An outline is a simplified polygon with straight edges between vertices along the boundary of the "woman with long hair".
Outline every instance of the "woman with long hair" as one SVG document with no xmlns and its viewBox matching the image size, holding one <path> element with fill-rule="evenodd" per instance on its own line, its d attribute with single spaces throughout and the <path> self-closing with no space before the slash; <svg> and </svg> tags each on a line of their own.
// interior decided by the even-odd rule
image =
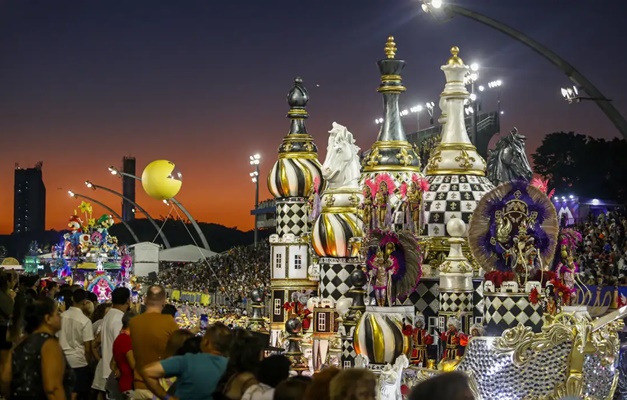
<svg viewBox="0 0 627 400">
<path fill-rule="evenodd" d="M 218 389 L 214 396 L 214 400 L 240 400 L 248 388 L 258 383 L 256 376 L 260 362 L 263 356 L 263 347 L 259 339 L 253 336 L 248 332 L 242 329 L 237 329 L 233 332 L 235 337 L 229 352 L 229 363 L 226 371 L 218 385 Z"/>
<path fill-rule="evenodd" d="M 55 335 L 61 329 L 61 321 L 56 302 L 48 297 L 40 300 L 29 300 L 24 311 L 24 330 L 27 336 L 15 347 L 6 366 L 2 372 L 2 387 L 5 397 L 14 400 L 38 399 L 59 400 L 65 400 L 69 398 L 74 384 L 74 378 L 71 368 L 67 365 L 63 352 Z"/>
</svg>

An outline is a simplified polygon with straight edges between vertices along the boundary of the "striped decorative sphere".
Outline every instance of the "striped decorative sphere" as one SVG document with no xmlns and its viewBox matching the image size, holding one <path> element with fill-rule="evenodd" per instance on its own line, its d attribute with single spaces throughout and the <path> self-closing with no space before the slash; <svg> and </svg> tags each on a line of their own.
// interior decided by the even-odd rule
<svg viewBox="0 0 627 400">
<path fill-rule="evenodd" d="M 410 337 L 403 335 L 403 328 L 402 315 L 399 313 L 392 313 L 372 311 L 365 311 L 356 328 L 354 335 L 354 341 L 355 349 L 357 354 L 362 354 L 368 357 L 370 363 L 381 364 L 389 363 L 393 364 L 397 358 L 402 354 L 409 354 L 411 346 Z"/>
<path fill-rule="evenodd" d="M 352 252 L 350 247 L 350 238 L 364 236 L 364 223 L 358 215 L 358 206 L 363 200 L 363 196 L 358 188 L 344 188 L 325 191 L 321 198 L 322 209 L 321 213 L 312 226 L 312 245 L 315 252 L 319 257 L 348 258 L 357 256 L 357 249 Z"/>
<path fill-rule="evenodd" d="M 349 240 L 353 237 L 360 237 L 364 235 L 363 230 L 363 223 L 356 213 L 327 213 L 323 212 L 315 222 L 312 228 L 312 243 L 315 253 L 320 257 L 348 258 L 357 256 L 357 254 L 351 254 L 351 250 L 349 244 Z"/>
<path fill-rule="evenodd" d="M 317 177 L 321 184 L 323 181 L 320 162 L 315 158 L 300 158 L 282 157 L 277 160 L 268 176 L 268 188 L 271 194 L 276 198 L 302 197 L 308 198 L 314 190 L 314 181 Z"/>
</svg>

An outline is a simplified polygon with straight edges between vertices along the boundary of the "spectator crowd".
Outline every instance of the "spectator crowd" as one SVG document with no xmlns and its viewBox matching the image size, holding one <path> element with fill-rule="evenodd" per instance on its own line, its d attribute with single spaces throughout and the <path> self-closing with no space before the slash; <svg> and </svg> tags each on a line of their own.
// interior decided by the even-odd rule
<svg viewBox="0 0 627 400">
<path fill-rule="evenodd" d="M 160 268 L 157 278 L 157 282 L 167 288 L 193 292 L 204 292 L 217 293 L 223 296 L 229 305 L 238 305 L 245 302 L 253 289 L 259 289 L 264 293 L 269 294 L 270 282 L 270 244 L 266 241 L 255 245 L 236 247 L 226 252 L 196 263 L 188 264 L 169 263 Z"/>
<path fill-rule="evenodd" d="M 3 398 L 12 400 L 41 399 L 55 400 L 110 399 L 211 400 L 375 400 L 378 380 L 372 371 L 358 368 L 341 370 L 331 367 L 324 369 L 310 377 L 291 372 L 291 361 L 286 355 L 269 353 L 267 335 L 238 328 L 231 328 L 220 322 L 209 325 L 204 331 L 180 329 L 174 319 L 172 307 L 167 304 L 166 289 L 158 284 L 148 287 L 140 311 L 133 305 L 129 289 L 121 286 L 113 291 L 110 303 L 95 304 L 88 293 L 78 286 L 48 284 L 43 288 L 37 276 L 18 279 L 12 274 L 0 272 L 1 293 L 11 299 L 11 312 L 5 320 L 4 336 L 0 338 L 0 387 Z M 464 400 L 473 398 L 466 376 L 460 373 L 450 373 L 420 384 L 408 396 L 409 400 L 434 399 Z"/>
<path fill-rule="evenodd" d="M 582 280 L 585 284 L 609 286 L 620 285 L 627 285 L 627 242 L 626 238 L 627 226 L 627 217 L 624 213 L 610 212 L 606 214 L 600 214 L 597 218 L 593 218 L 575 227 L 582 235 L 582 242 L 579 246 L 576 258 L 578 262 Z"/>
</svg>

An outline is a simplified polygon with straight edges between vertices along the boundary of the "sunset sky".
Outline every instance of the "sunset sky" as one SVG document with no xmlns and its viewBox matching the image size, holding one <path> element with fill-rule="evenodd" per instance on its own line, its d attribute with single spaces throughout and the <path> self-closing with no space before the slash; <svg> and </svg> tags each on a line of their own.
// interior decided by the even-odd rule
<svg viewBox="0 0 627 400">
<path fill-rule="evenodd" d="M 363 149 L 370 147 L 378 132 L 373 120 L 381 116 L 381 96 L 375 92 L 379 79 L 376 61 L 383 57 L 386 37 L 394 34 L 398 48 L 397 57 L 407 61 L 403 80 L 408 90 L 401 98 L 402 108 L 437 100 L 445 79 L 439 68 L 448 59 L 450 46 L 459 45 L 464 62 L 481 64 L 480 84 L 502 78 L 503 133 L 515 126 L 527 137 L 529 154 L 547 133 L 563 130 L 612 139 L 618 132 L 593 102 L 568 105 L 560 96 L 560 87 L 573 85 L 560 71 L 531 50 L 492 29 L 458 16 L 443 25 L 421 11 L 418 0 L 265 1 L 153 0 L 66 1 L 0 0 L 0 206 L 0 234 L 13 231 L 13 164 L 29 167 L 42 160 L 47 194 L 47 229 L 63 229 L 79 201 L 69 198 L 67 189 L 92 196 L 120 210 L 120 199 L 100 191 L 92 192 L 83 185 L 87 178 L 97 184 L 121 190 L 121 180 L 109 174 L 107 166 L 121 166 L 122 156 L 136 156 L 139 176 L 150 160 L 170 159 L 184 175 L 183 188 L 177 197 L 198 220 L 251 229 L 254 221 L 249 213 L 254 201 L 254 184 L 250 182 L 248 156 L 257 152 L 262 155 L 260 200 L 269 197 L 264 179 L 275 160 L 277 147 L 288 129 L 286 96 L 296 76 L 302 76 L 310 94 L 308 127 L 324 157 L 327 136 L 333 120 L 347 126 Z M 624 115 L 627 111 L 624 9 L 621 1 L 594 2 L 555 0 L 469 0 L 458 3 L 515 27 L 550 47 L 586 75 Z M 146 196 L 138 183 L 138 202 L 155 217 L 168 215 L 169 207 Z M 495 107 L 497 98 L 493 92 L 483 99 L 484 112 Z M 406 131 L 416 130 L 415 117 L 405 118 Z M 429 119 L 424 114 L 421 123 L 426 128 Z M 105 212 L 96 206 L 96 215 Z"/>
</svg>

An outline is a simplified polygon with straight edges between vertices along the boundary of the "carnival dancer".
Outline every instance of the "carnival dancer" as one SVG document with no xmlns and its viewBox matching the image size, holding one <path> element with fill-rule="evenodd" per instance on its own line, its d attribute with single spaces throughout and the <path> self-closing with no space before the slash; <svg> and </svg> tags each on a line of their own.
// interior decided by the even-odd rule
<svg viewBox="0 0 627 400">
<path fill-rule="evenodd" d="M 374 207 L 376 216 L 375 221 L 375 227 L 381 229 L 385 228 L 385 222 L 388 203 L 388 191 L 386 182 L 382 181 L 379 185 L 376 193 L 374 199 Z"/>
<path fill-rule="evenodd" d="M 414 233 L 418 232 L 420 224 L 420 213 L 422 197 L 422 190 L 421 185 L 422 183 L 415 174 L 412 180 L 407 187 L 405 211 L 406 215 L 406 225 L 408 226 L 408 230 Z"/>
<path fill-rule="evenodd" d="M 375 298 L 378 306 L 384 307 L 388 298 L 390 282 L 391 281 L 390 276 L 393 272 L 392 265 L 389 255 L 385 253 L 381 248 L 377 248 L 376 255 L 372 263 L 373 268 L 371 271 L 371 275 L 374 280 L 373 286 L 375 294 Z"/>
<path fill-rule="evenodd" d="M 466 347 L 469 338 L 461 332 L 461 321 L 457 317 L 451 316 L 448 320 L 448 330 L 445 332 L 440 334 L 440 338 L 445 344 L 445 350 L 443 354 L 442 360 L 445 361 L 455 360 L 459 355 L 460 351 L 460 347 Z"/>
<path fill-rule="evenodd" d="M 415 319 L 414 328 L 412 331 L 412 348 L 410 361 L 412 365 L 423 367 L 427 365 L 428 356 L 427 349 L 427 345 L 433 344 L 433 337 L 429 334 L 425 328 L 425 318 L 421 313 L 417 313 Z"/>
</svg>

